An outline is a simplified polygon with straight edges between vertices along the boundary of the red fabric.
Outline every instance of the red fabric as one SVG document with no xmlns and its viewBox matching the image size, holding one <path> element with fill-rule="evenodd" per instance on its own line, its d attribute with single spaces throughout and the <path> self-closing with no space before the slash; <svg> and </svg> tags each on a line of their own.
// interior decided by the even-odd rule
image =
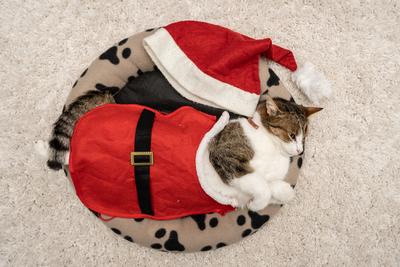
<svg viewBox="0 0 400 267">
<path fill-rule="evenodd" d="M 292 71 L 295 71 L 297 68 L 297 64 L 293 54 L 291 51 L 276 45 L 272 45 L 265 53 L 266 58 L 271 60 L 287 68 Z"/>
<path fill-rule="evenodd" d="M 276 62 L 293 71 L 296 70 L 297 66 L 292 52 L 288 50 L 272 44 L 272 42 L 269 38 L 258 40 L 249 37 L 220 26 L 198 21 L 181 21 L 169 25 L 165 27 L 179 47 L 195 65 L 205 73 L 220 81 L 224 82 L 251 93 L 260 94 L 259 65 L 259 56 L 263 53 L 267 58 Z"/>
<path fill-rule="evenodd" d="M 170 114 L 166 115 L 146 107 L 156 113 L 152 131 L 152 138 L 151 149 L 154 154 L 154 165 L 150 167 L 150 177 L 151 199 L 155 216 L 141 214 L 138 204 L 133 167 L 130 163 L 130 152 L 134 151 L 134 141 L 137 122 L 144 107 L 139 105 L 129 105 L 107 104 L 91 111 L 84 115 L 76 124 L 71 142 L 69 166 L 71 175 L 78 197 L 89 208 L 102 214 L 110 216 L 136 218 L 148 218 L 164 220 L 178 218 L 194 214 L 203 214 L 211 212 L 218 212 L 223 214 L 234 209 L 230 206 L 222 205 L 216 202 L 203 191 L 196 176 L 195 155 L 199 144 L 205 133 L 209 131 L 216 121 L 215 117 L 200 112 L 190 107 L 183 107 Z"/>
</svg>

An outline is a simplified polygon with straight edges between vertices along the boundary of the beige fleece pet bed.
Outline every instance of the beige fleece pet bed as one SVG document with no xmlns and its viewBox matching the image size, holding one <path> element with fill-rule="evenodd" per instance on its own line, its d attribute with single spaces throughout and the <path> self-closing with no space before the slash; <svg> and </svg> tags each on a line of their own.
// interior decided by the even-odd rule
<svg viewBox="0 0 400 267">
<path fill-rule="evenodd" d="M 280 209 L 280 205 L 270 205 L 260 212 L 254 212 L 244 209 L 232 211 L 224 216 L 216 213 L 196 215 L 173 220 L 164 220 L 113 218 L 94 212 L 99 219 L 116 234 L 131 242 L 163 251 L 179 251 L 183 252 L 206 251 L 220 248 L 238 241 L 258 231 Z M 136 78 L 146 72 L 155 71 L 155 65 L 146 52 L 142 44 L 143 38 L 153 34 L 156 30 L 150 29 L 120 41 L 103 53 L 84 71 L 74 85 L 66 101 L 66 105 L 70 104 L 74 99 L 88 91 L 95 89 L 102 90 L 106 88 L 116 92 L 122 88 L 129 81 Z M 260 62 L 260 79 L 262 92 L 268 91 L 271 96 L 277 96 L 287 99 L 293 99 L 272 70 L 268 68 L 267 61 L 263 59 Z M 293 157 L 286 179 L 290 184 L 295 185 L 303 160 L 303 156 Z M 65 174 L 70 178 L 67 166 L 65 166 Z"/>
</svg>

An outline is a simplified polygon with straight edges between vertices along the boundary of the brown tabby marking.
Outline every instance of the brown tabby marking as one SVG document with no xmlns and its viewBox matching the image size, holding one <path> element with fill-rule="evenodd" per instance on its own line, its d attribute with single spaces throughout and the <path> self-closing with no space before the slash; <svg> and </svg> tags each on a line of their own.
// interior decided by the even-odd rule
<svg viewBox="0 0 400 267">
<path fill-rule="evenodd" d="M 266 100 L 271 102 L 270 103 L 262 102 L 258 105 L 257 110 L 259 112 L 263 126 L 271 133 L 278 137 L 285 142 L 290 142 L 291 140 L 290 136 L 292 135 L 297 136 L 302 129 L 305 137 L 308 121 L 306 112 L 303 106 L 294 103 L 281 98 L 276 97 L 276 98 Z M 276 105 L 271 107 L 270 105 Z"/>
<path fill-rule="evenodd" d="M 307 134 L 308 126 L 308 117 L 313 114 L 323 109 L 322 108 L 316 107 L 306 107 L 278 97 L 272 98 L 268 96 L 265 102 L 262 102 L 258 105 L 257 110 L 259 112 L 263 126 L 271 133 L 278 137 L 285 142 L 289 142 L 292 140 L 291 136 L 295 136 L 299 134 L 302 129 L 303 135 L 303 141 Z"/>
<path fill-rule="evenodd" d="M 212 139 L 209 145 L 210 161 L 216 171 L 221 178 L 223 182 L 227 183 L 235 177 L 240 177 L 246 174 L 253 172 L 253 170 L 249 164 L 249 161 L 254 157 L 254 152 L 250 145 L 249 141 L 245 135 L 242 127 L 239 122 L 234 122 L 228 124 L 221 132 Z"/>
</svg>

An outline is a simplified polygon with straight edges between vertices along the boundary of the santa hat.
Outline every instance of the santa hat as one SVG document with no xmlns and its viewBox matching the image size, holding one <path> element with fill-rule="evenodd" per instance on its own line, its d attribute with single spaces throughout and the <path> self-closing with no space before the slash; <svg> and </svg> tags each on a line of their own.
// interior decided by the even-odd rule
<svg viewBox="0 0 400 267">
<path fill-rule="evenodd" d="M 192 21 L 180 21 L 159 29 L 153 34 L 144 39 L 144 46 L 147 52 L 163 74 L 177 91 L 183 96 L 193 101 L 223 109 L 246 116 L 252 116 L 259 101 L 261 91 L 259 73 L 259 62 L 260 56 L 264 56 L 294 72 L 294 81 L 307 93 L 310 98 L 314 98 L 313 91 L 317 91 L 319 96 L 326 95 L 320 91 L 330 91 L 329 84 L 322 74 L 316 72 L 312 65 L 306 64 L 304 69 L 297 70 L 297 64 L 292 52 L 279 46 L 272 44 L 272 40 L 268 38 L 257 40 L 220 26 L 202 22 Z"/>
</svg>

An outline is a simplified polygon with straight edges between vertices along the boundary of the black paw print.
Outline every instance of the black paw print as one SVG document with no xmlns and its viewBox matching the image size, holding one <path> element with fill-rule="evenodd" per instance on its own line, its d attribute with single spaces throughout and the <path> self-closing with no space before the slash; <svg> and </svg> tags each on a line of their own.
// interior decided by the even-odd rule
<svg viewBox="0 0 400 267">
<path fill-rule="evenodd" d="M 174 230 L 170 231 L 168 239 L 164 242 L 164 247 L 162 244 L 162 242 L 158 243 L 153 243 L 150 248 L 162 250 L 163 247 L 167 251 L 184 251 L 185 249 L 184 245 L 179 242 L 179 239 L 177 231 Z M 157 239 L 162 239 L 165 235 L 166 237 L 167 232 L 165 228 L 161 228 L 156 231 L 154 235 Z"/>
</svg>

